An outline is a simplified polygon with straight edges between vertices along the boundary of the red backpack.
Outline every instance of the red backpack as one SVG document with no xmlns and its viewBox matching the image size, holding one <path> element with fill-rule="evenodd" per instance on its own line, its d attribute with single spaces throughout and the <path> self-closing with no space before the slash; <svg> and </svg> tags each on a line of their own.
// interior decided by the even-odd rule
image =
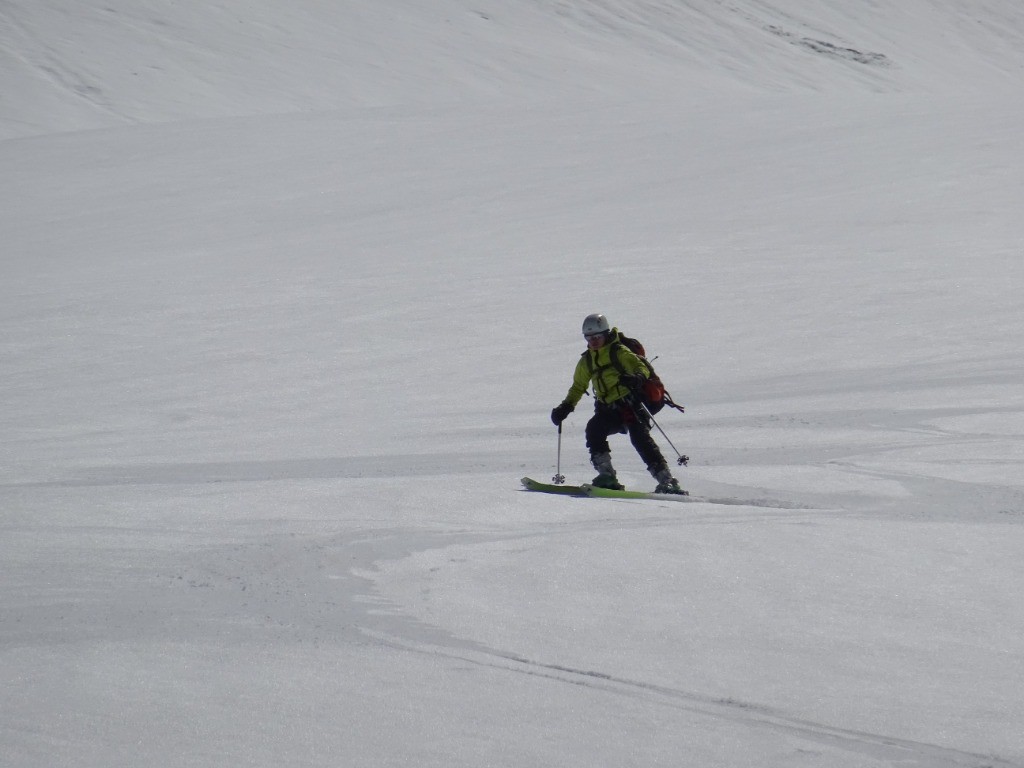
<svg viewBox="0 0 1024 768">
<path fill-rule="evenodd" d="M 674 402 L 647 356 L 643 344 L 638 340 L 619 333 L 618 339 L 613 341 L 609 351 L 612 364 L 621 375 L 627 372 L 618 357 L 618 346 L 624 346 L 639 357 L 650 371 L 650 375 L 639 392 L 640 397 L 643 404 L 651 414 L 656 414 L 667 406 L 684 413 L 684 407 Z"/>
</svg>

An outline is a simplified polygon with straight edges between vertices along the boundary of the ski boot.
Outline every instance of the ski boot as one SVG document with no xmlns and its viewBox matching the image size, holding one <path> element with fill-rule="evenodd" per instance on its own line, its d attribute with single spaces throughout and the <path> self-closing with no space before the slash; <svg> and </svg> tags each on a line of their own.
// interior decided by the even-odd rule
<svg viewBox="0 0 1024 768">
<path fill-rule="evenodd" d="M 656 468 L 649 468 L 650 473 L 658 482 L 657 486 L 654 492 L 661 494 L 668 494 L 689 495 L 688 492 L 680 487 L 678 482 L 672 475 L 667 466 L 663 466 Z"/>
<path fill-rule="evenodd" d="M 592 454 L 591 461 L 594 467 L 599 473 L 592 481 L 592 486 L 613 490 L 625 490 L 624 486 L 618 482 L 615 471 L 611 463 L 610 453 Z"/>
</svg>

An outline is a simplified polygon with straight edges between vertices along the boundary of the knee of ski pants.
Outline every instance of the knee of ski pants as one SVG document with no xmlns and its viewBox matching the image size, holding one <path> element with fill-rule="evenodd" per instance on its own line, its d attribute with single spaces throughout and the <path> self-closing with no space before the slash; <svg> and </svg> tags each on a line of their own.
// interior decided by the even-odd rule
<svg viewBox="0 0 1024 768">
<path fill-rule="evenodd" d="M 610 447 L 607 439 L 608 434 L 601 431 L 596 431 L 588 428 L 586 432 L 586 446 L 592 456 L 596 454 L 606 453 L 610 453 Z"/>
<path fill-rule="evenodd" d="M 638 423 L 631 426 L 629 432 L 632 445 L 640 457 L 648 467 L 653 466 L 659 466 L 665 464 L 665 460 L 657 444 L 654 440 L 649 431 L 644 425 Z"/>
<path fill-rule="evenodd" d="M 617 409 L 598 404 L 594 415 L 588 422 L 586 429 L 586 444 L 591 454 L 610 452 L 610 448 L 607 439 L 610 435 L 619 432 L 623 424 L 622 417 Z"/>
</svg>

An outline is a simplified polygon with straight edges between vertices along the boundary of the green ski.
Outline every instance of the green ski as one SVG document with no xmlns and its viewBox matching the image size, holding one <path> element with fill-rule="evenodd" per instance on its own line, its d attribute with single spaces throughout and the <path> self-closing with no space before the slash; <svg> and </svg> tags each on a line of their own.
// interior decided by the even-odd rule
<svg viewBox="0 0 1024 768">
<path fill-rule="evenodd" d="M 621 499 L 651 499 L 655 500 L 687 502 L 704 500 L 692 497 L 687 494 L 669 494 L 637 491 L 607 489 L 584 483 L 581 487 L 582 493 L 590 497 Z"/>
<path fill-rule="evenodd" d="M 585 495 L 582 486 L 563 485 L 559 485 L 539 482 L 528 477 L 523 477 L 521 481 L 523 485 L 527 490 L 554 494 L 580 496 Z"/>
</svg>

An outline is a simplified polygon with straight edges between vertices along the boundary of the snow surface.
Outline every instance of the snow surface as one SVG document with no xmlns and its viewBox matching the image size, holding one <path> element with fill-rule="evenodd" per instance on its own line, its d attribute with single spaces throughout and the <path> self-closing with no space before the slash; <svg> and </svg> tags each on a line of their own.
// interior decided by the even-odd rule
<svg viewBox="0 0 1024 768">
<path fill-rule="evenodd" d="M 1024 114 L 1024 7 L 1016 0 L 827 0 L 291 1 L 9 0 L 0 6 L 0 759 L 3 768 L 245 766 L 822 766 L 1024 766 Z M 574 499 L 521 492 L 519 477 L 555 474 L 557 437 L 547 415 L 569 386 L 583 316 L 598 310 L 644 341 L 686 413 L 658 419 L 692 464 L 677 474 L 693 493 L 733 504 Z M 560 467 L 572 482 L 590 478 L 583 441 L 586 403 L 566 423 Z M 612 449 L 627 486 L 653 486 L 624 437 Z"/>
</svg>

